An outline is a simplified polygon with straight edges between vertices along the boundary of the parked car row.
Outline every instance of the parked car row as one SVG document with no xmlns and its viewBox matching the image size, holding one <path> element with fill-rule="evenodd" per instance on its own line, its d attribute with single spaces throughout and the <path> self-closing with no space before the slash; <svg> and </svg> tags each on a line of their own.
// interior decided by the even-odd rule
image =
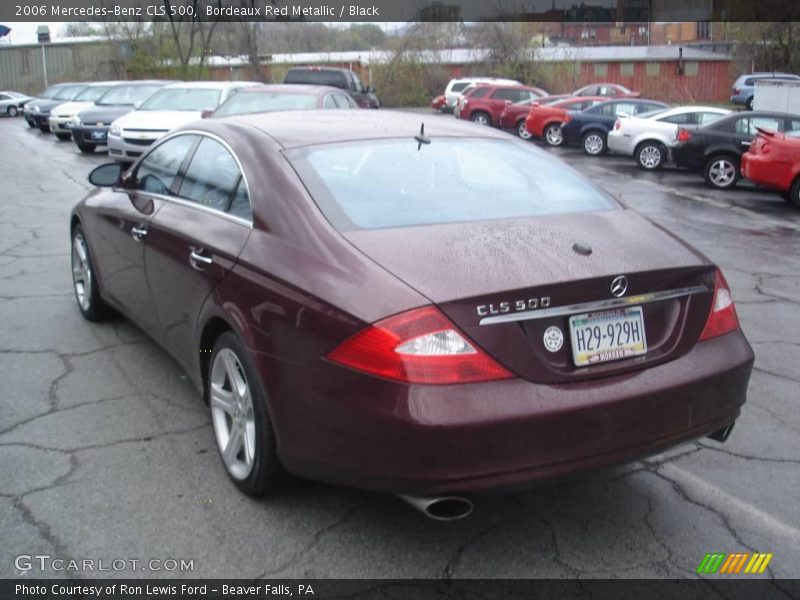
<svg viewBox="0 0 800 600">
<path fill-rule="evenodd" d="M 657 170 L 669 162 L 702 175 L 709 186 L 719 189 L 732 189 L 743 176 L 759 185 L 782 192 L 787 201 L 800 208 L 800 133 L 800 115 L 760 111 L 733 112 L 721 107 L 693 105 L 671 107 L 660 101 L 640 98 L 638 93 L 616 84 L 590 84 L 568 95 L 548 95 L 543 90 L 513 82 L 474 79 L 451 81 L 447 93 L 430 104 L 434 110 L 444 110 L 454 89 L 462 90 L 455 96 L 453 114 L 459 118 L 512 131 L 524 140 L 540 138 L 549 146 L 579 144 L 587 155 L 599 156 L 608 152 L 633 157 L 639 167 L 646 170 Z M 773 77 L 792 78 L 783 74 L 754 73 L 740 78 L 735 85 L 733 101 L 752 108 L 752 91 L 756 80 Z"/>
<path fill-rule="evenodd" d="M 379 104 L 373 88 L 364 86 L 355 74 L 345 69 L 313 67 L 299 67 L 288 70 L 284 84 L 266 85 L 254 82 L 222 82 L 210 81 L 188 82 L 155 80 L 64 83 L 53 85 L 35 99 L 27 99 L 23 102 L 25 118 L 29 126 L 54 135 L 60 140 L 72 139 L 81 152 L 92 153 L 100 146 L 107 146 L 110 157 L 121 163 L 131 163 L 141 156 L 152 144 L 173 129 L 197 119 L 251 113 L 289 110 L 378 108 Z"/>
</svg>

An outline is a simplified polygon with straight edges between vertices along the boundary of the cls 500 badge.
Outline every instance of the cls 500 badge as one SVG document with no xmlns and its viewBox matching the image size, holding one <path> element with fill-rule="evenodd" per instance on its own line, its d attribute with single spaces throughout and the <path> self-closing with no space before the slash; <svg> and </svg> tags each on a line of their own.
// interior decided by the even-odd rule
<svg viewBox="0 0 800 600">
<path fill-rule="evenodd" d="M 526 300 L 506 301 L 481 305 L 476 306 L 477 314 L 482 317 L 486 316 L 531 310 L 535 310 L 539 308 L 546 308 L 550 306 L 550 297 L 542 297 L 540 298 L 530 298 Z"/>
</svg>

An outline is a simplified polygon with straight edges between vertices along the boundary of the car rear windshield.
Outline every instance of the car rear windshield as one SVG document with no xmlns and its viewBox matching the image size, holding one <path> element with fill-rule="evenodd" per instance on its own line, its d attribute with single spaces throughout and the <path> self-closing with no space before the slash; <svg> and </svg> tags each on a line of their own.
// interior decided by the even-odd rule
<svg viewBox="0 0 800 600">
<path fill-rule="evenodd" d="M 195 111 L 213 110 L 219 105 L 221 90 L 196 88 L 173 88 L 171 89 L 163 89 L 153 95 L 141 106 L 140 110 L 152 111 L 157 110 Z"/>
<path fill-rule="evenodd" d="M 317 108 L 317 98 L 314 94 L 288 93 L 251 93 L 237 94 L 225 103 L 215 112 L 215 116 L 220 116 L 289 110 L 307 110 Z"/>
<path fill-rule="evenodd" d="M 452 85 L 451 90 L 451 92 L 455 93 L 460 92 L 470 85 L 469 82 L 459 82 L 461 83 L 456 83 Z"/>
<path fill-rule="evenodd" d="M 284 83 L 291 84 L 302 84 L 325 85 L 341 88 L 347 88 L 346 79 L 344 73 L 340 71 L 320 70 L 309 69 L 307 70 L 290 70 L 284 79 Z"/>
<path fill-rule="evenodd" d="M 107 91 L 95 104 L 102 106 L 132 106 L 138 103 L 142 103 L 157 91 L 163 87 L 163 85 L 156 84 L 152 85 L 122 85 L 116 86 Z"/>
<path fill-rule="evenodd" d="M 94 102 L 106 94 L 113 86 L 90 86 L 81 91 L 74 99 L 77 102 Z"/>
<path fill-rule="evenodd" d="M 541 151 L 513 141 L 461 138 L 433 138 L 430 144 L 419 145 L 415 138 L 372 141 L 361 141 L 290 150 L 286 155 L 322 211 L 335 228 L 342 231 L 517 218 L 562 213 L 608 210 L 616 206 L 610 198 L 557 159 Z"/>
</svg>

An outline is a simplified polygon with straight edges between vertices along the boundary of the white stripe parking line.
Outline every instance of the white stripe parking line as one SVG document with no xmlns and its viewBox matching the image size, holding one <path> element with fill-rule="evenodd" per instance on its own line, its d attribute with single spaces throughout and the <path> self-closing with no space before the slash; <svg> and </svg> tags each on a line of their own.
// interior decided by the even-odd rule
<svg viewBox="0 0 800 600">
<path fill-rule="evenodd" d="M 800 530 L 769 513 L 735 496 L 689 471 L 672 464 L 666 464 L 659 467 L 658 471 L 681 486 L 691 494 L 692 499 L 700 502 L 705 505 L 711 506 L 727 515 L 736 516 L 762 534 L 767 533 L 773 538 L 782 538 L 790 541 L 795 546 L 800 540 Z M 737 526 L 737 532 L 744 528 Z"/>
</svg>

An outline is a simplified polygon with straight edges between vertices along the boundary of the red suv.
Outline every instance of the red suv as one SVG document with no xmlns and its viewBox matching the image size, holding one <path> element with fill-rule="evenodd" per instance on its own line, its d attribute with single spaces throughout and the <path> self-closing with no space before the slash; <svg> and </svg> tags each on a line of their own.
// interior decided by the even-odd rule
<svg viewBox="0 0 800 600">
<path fill-rule="evenodd" d="M 529 86 L 489 85 L 485 85 L 476 87 L 460 98 L 455 108 L 455 116 L 462 119 L 466 119 L 482 125 L 500 126 L 500 114 L 506 109 L 507 105 L 546 96 L 547 92 L 541 89 Z"/>
</svg>

